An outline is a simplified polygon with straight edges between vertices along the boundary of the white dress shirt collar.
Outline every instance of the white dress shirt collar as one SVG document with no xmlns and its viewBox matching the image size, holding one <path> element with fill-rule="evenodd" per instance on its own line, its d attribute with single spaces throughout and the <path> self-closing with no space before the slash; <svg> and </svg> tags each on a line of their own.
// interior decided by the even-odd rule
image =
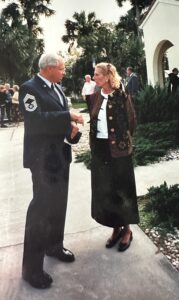
<svg viewBox="0 0 179 300">
<path fill-rule="evenodd" d="M 46 84 L 49 88 L 51 88 L 52 82 L 51 82 L 38 73 L 37 76 L 41 78 Z"/>
<path fill-rule="evenodd" d="M 56 93 L 59 99 L 62 106 L 64 106 L 63 95 L 62 91 L 61 93 L 61 95 L 59 91 L 60 89 L 61 92 L 61 90 L 59 87 L 59 90 L 58 90 L 55 84 L 53 82 L 54 86 L 54 90 Z M 46 84 L 49 88 L 52 88 L 52 82 L 51 82 L 42 76 L 43 75 L 37 74 L 37 76 L 41 78 Z"/>
</svg>

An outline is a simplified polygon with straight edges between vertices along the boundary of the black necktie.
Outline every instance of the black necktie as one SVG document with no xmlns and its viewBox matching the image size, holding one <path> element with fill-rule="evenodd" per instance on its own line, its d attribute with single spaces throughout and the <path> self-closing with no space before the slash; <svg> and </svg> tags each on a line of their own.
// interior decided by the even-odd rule
<svg viewBox="0 0 179 300">
<path fill-rule="evenodd" d="M 60 92 L 58 94 L 55 89 L 55 84 L 53 83 L 51 83 L 51 88 L 55 93 L 57 95 L 59 99 L 61 104 L 63 105 L 61 106 L 64 106 L 63 99 L 63 97 Z"/>
</svg>

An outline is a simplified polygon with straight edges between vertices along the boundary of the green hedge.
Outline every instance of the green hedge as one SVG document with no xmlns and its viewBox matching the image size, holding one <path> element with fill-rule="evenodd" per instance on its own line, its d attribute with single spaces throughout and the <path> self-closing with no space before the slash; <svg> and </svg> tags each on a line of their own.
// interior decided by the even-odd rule
<svg viewBox="0 0 179 300">
<path fill-rule="evenodd" d="M 138 125 L 134 135 L 134 143 L 135 147 L 134 152 L 134 162 L 135 166 L 140 165 L 147 165 L 148 163 L 152 163 L 158 161 L 161 157 L 165 155 L 169 149 L 173 149 L 177 148 L 178 143 L 177 138 L 177 121 L 170 121 L 168 122 L 156 122 L 145 124 Z"/>
<path fill-rule="evenodd" d="M 158 86 L 153 87 L 151 86 L 147 86 L 141 91 L 140 91 L 136 97 L 135 102 L 135 107 L 137 115 L 138 124 L 143 124 L 153 122 L 159 122 L 179 119 L 179 91 L 174 95 L 168 93 L 168 91 L 167 87 L 162 88 Z"/>
<path fill-rule="evenodd" d="M 146 213 L 150 213 L 151 217 L 151 221 L 154 227 L 155 226 L 165 228 L 171 228 L 175 227 L 179 228 L 179 184 L 176 184 L 172 186 L 168 187 L 165 181 L 164 184 L 163 184 L 158 187 L 153 187 L 149 188 L 148 193 L 145 197 L 149 200 L 147 201 L 146 202 L 145 207 L 144 209 Z"/>
</svg>

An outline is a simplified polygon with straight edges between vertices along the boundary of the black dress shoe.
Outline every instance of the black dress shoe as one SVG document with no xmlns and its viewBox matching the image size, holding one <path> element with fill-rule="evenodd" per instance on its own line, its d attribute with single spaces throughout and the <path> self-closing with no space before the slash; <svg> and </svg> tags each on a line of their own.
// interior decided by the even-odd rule
<svg viewBox="0 0 179 300">
<path fill-rule="evenodd" d="M 132 232 L 130 234 L 130 238 L 128 242 L 126 243 L 122 243 L 121 240 L 118 247 L 118 251 L 122 252 L 128 249 L 130 246 L 132 239 L 133 239 Z"/>
<path fill-rule="evenodd" d="M 24 272 L 22 274 L 22 278 L 26 281 L 33 287 L 40 289 L 44 289 L 49 288 L 51 284 L 53 281 L 50 275 L 44 271 L 40 272 L 42 273 L 36 274 L 28 274 Z"/>
<path fill-rule="evenodd" d="M 115 239 L 111 238 L 108 239 L 105 246 L 107 247 L 105 248 L 112 248 L 117 242 L 121 237 L 122 235 L 122 230 L 121 230 L 118 235 L 117 235 Z"/>
<path fill-rule="evenodd" d="M 73 262 L 75 259 L 75 257 L 73 253 L 69 250 L 65 248 L 59 248 L 59 246 L 54 246 L 52 247 L 47 250 L 46 251 L 46 255 L 52 257 L 54 257 L 60 260 L 60 261 L 67 262 Z"/>
</svg>

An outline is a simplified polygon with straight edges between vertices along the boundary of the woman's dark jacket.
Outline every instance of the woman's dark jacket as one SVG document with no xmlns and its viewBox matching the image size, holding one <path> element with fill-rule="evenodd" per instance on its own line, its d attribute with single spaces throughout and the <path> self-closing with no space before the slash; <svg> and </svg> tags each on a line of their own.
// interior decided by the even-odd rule
<svg viewBox="0 0 179 300">
<path fill-rule="evenodd" d="M 124 92 L 120 89 L 116 89 L 114 92 L 108 95 L 107 108 L 107 113 L 108 135 L 108 139 L 111 156 L 115 158 L 120 157 L 129 156 L 132 152 L 132 142 L 131 133 L 129 128 L 131 128 L 131 124 L 129 124 L 127 108 L 127 98 Z M 90 116 L 91 120 L 90 133 L 90 142 L 92 153 L 93 151 L 93 144 L 95 141 L 97 133 L 97 124 L 99 111 L 101 107 L 102 103 L 104 99 L 102 95 L 101 96 L 101 91 L 98 91 L 92 95 L 90 100 L 91 102 Z"/>
</svg>

